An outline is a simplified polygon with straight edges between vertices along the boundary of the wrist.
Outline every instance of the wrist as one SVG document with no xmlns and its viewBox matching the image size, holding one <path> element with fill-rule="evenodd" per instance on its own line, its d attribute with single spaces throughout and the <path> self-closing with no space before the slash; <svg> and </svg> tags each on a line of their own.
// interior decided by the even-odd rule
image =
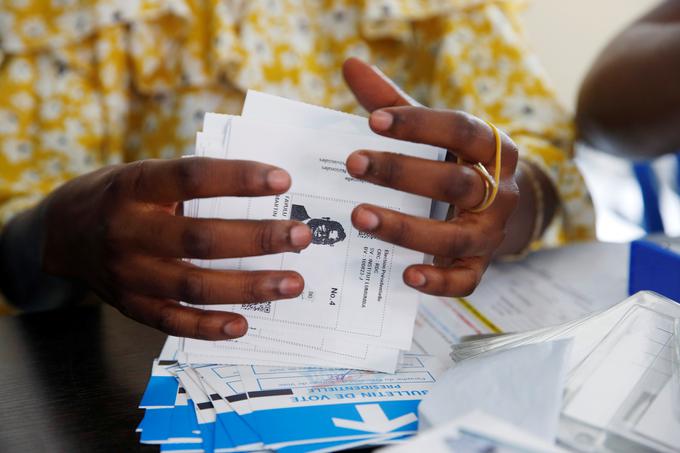
<svg viewBox="0 0 680 453">
<path fill-rule="evenodd" d="M 495 255 L 505 260 L 514 260 L 523 258 L 540 243 L 540 239 L 555 215 L 557 203 L 557 194 L 550 180 L 540 167 L 524 159 L 520 159 L 516 171 L 516 178 L 520 193 L 520 201 L 515 211 L 508 222 L 506 239 Z"/>
</svg>

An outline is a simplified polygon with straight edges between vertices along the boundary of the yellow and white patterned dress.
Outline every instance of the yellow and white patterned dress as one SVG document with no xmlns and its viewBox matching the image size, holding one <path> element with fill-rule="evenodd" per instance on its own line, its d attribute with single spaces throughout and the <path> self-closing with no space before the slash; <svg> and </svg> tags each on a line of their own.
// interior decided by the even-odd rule
<svg viewBox="0 0 680 453">
<path fill-rule="evenodd" d="M 3 0 L 0 10 L 0 229 L 14 214 L 35 204 L 46 194 L 70 178 L 108 164 L 153 157 L 171 158 L 191 151 L 205 111 L 239 113 L 245 90 L 250 88 L 347 111 L 360 110 L 342 79 L 340 68 L 346 58 L 354 55 L 377 65 L 425 106 L 465 110 L 499 126 L 515 140 L 523 157 L 541 166 L 554 182 L 562 204 L 545 243 L 551 245 L 593 237 L 593 209 L 582 178 L 571 159 L 573 133 L 570 118 L 558 104 L 541 67 L 526 44 L 517 21 L 517 5 L 513 1 L 454 0 Z"/>
</svg>

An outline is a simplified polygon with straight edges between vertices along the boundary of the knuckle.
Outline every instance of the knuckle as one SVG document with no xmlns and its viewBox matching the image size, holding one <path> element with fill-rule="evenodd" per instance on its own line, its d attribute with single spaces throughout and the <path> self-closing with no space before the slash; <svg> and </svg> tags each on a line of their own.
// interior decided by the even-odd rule
<svg viewBox="0 0 680 453">
<path fill-rule="evenodd" d="M 187 257 L 200 258 L 206 258 L 210 257 L 214 246 L 214 234 L 210 228 L 199 229 L 195 227 L 188 227 L 181 233 L 181 242 Z"/>
<path fill-rule="evenodd" d="M 251 303 L 259 301 L 260 299 L 258 296 L 259 290 L 256 278 L 254 278 L 251 276 L 240 278 L 240 297 L 244 302 Z"/>
<path fill-rule="evenodd" d="M 129 172 L 131 181 L 130 184 L 132 193 L 135 198 L 141 198 L 145 192 L 145 172 L 148 165 L 145 160 L 141 160 L 130 164 L 127 171 Z"/>
<path fill-rule="evenodd" d="M 397 244 L 403 244 L 409 241 L 412 236 L 413 232 L 412 228 L 405 219 L 401 219 L 397 218 L 397 219 L 393 226 L 386 231 L 386 234 L 388 241 L 393 242 Z"/>
<path fill-rule="evenodd" d="M 444 256 L 451 257 L 457 257 L 460 255 L 461 251 L 464 241 L 459 234 L 453 231 L 444 239 L 442 249 Z"/>
<path fill-rule="evenodd" d="M 134 246 L 134 238 L 130 237 L 129 233 L 130 229 L 126 225 L 125 213 L 119 212 L 111 214 L 101 219 L 97 225 L 97 233 L 101 241 L 102 249 L 107 256 L 116 256 L 124 250 L 128 250 Z"/>
<path fill-rule="evenodd" d="M 205 168 L 200 159 L 183 159 L 181 164 L 177 167 L 178 169 L 177 180 L 182 193 L 189 195 L 198 194 L 202 186 L 206 176 L 204 170 Z"/>
<path fill-rule="evenodd" d="M 263 191 L 265 186 L 265 178 L 258 169 L 256 165 L 249 163 L 242 163 L 240 167 L 240 171 L 236 171 L 237 183 L 238 189 L 240 193 L 246 195 L 259 193 Z"/>
<path fill-rule="evenodd" d="M 271 222 L 260 222 L 255 230 L 254 239 L 254 246 L 256 250 L 265 254 L 274 252 L 276 247 L 275 232 L 274 224 Z"/>
<path fill-rule="evenodd" d="M 466 167 L 461 167 L 463 172 L 458 172 L 439 181 L 440 190 L 446 200 L 453 202 L 457 201 L 461 198 L 471 193 L 475 186 L 475 182 L 473 178 L 481 178 L 474 169 L 472 170 Z"/>
<path fill-rule="evenodd" d="M 161 221 L 148 220 L 142 224 L 142 228 L 146 230 L 145 238 L 162 238 L 166 236 L 167 222 Z M 139 244 L 140 248 L 145 248 L 143 247 L 149 244 Z"/>
<path fill-rule="evenodd" d="M 206 302 L 210 300 L 210 292 L 204 276 L 199 270 L 190 270 L 185 273 L 181 283 L 180 294 L 184 301 L 192 303 L 197 302 Z"/>
<path fill-rule="evenodd" d="M 390 185 L 400 180 L 403 172 L 402 167 L 399 161 L 399 155 L 391 153 L 386 153 L 380 158 L 375 160 L 375 165 L 372 165 L 372 172 L 373 176 L 385 183 Z"/>
<path fill-rule="evenodd" d="M 180 320 L 173 306 L 169 305 L 164 305 L 159 311 L 157 323 L 157 328 L 162 331 L 168 334 L 174 336 L 180 334 Z"/>
<path fill-rule="evenodd" d="M 395 138 L 399 138 L 408 140 L 408 138 L 421 135 L 423 131 L 428 129 L 428 115 L 424 114 L 423 110 L 419 109 L 414 110 L 410 109 L 407 111 L 392 112 L 394 117 L 392 129 L 395 135 Z"/>
<path fill-rule="evenodd" d="M 392 125 L 390 129 L 395 135 L 400 136 L 407 136 L 411 131 L 410 129 L 414 129 L 414 124 L 419 121 L 419 115 L 406 115 L 401 111 L 398 110 L 390 112 L 393 117 L 393 121 Z M 406 117 L 410 116 L 410 118 Z"/>
<path fill-rule="evenodd" d="M 193 338 L 213 339 L 213 335 L 210 334 L 211 330 L 210 328 L 211 324 L 210 316 L 208 316 L 205 314 L 201 314 L 195 318 L 195 320 L 192 325 L 192 334 Z"/>
<path fill-rule="evenodd" d="M 450 142 L 452 143 L 456 143 L 458 147 L 466 147 L 473 143 L 477 136 L 478 128 L 478 121 L 471 115 L 464 112 L 456 111 L 455 127 L 449 128 L 452 135 Z"/>
</svg>

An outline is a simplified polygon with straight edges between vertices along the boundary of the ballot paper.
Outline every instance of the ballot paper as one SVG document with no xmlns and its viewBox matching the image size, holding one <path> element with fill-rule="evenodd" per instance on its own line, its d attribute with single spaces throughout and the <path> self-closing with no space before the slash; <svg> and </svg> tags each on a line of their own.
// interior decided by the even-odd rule
<svg viewBox="0 0 680 453">
<path fill-rule="evenodd" d="M 408 434 L 417 430 L 417 404 L 427 393 L 443 370 L 443 364 L 430 356 L 414 354 L 404 354 L 397 371 L 394 375 L 339 369 L 239 366 L 239 373 L 247 390 L 250 403 L 255 415 L 255 424 L 262 433 L 265 444 L 274 449 L 297 444 L 315 443 L 321 440 L 331 441 L 337 438 L 358 439 L 391 433 Z M 299 423 L 302 419 L 314 420 L 313 423 Z"/>
<path fill-rule="evenodd" d="M 397 373 L 389 374 L 348 369 L 280 366 L 241 366 L 217 364 L 193 364 L 182 362 L 177 339 L 169 338 L 164 349 L 169 355 L 154 362 L 152 379 L 158 377 L 172 377 L 175 386 L 150 384 L 145 393 L 145 401 L 154 401 L 154 406 L 146 406 L 146 412 L 138 428 L 141 443 L 161 445 L 161 451 L 235 452 L 240 451 L 275 450 L 285 452 L 334 451 L 362 446 L 392 444 L 402 442 L 417 431 L 417 404 L 429 391 L 443 371 L 444 365 L 434 357 L 424 354 L 406 353 L 400 360 Z"/>
<path fill-rule="evenodd" d="M 240 312 L 249 320 L 249 333 L 241 339 L 216 342 L 170 338 L 155 365 L 141 405 L 147 411 L 138 428 L 141 442 L 161 445 L 161 451 L 231 452 L 273 449 L 286 452 L 327 451 L 399 443 L 417 430 L 417 405 L 443 370 L 443 363 L 425 353 L 403 353 L 411 348 L 418 293 L 404 285 L 401 275 L 407 265 L 424 261 L 423 254 L 389 244 L 354 229 L 349 218 L 355 205 L 367 202 L 426 218 L 432 210 L 431 200 L 358 181 L 348 175 L 343 162 L 356 149 L 377 149 L 442 161 L 446 151 L 425 145 L 387 139 L 371 132 L 366 119 L 259 93 L 249 92 L 241 117 L 207 113 L 202 131 L 197 134 L 196 155 L 216 158 L 256 160 L 285 168 L 292 176 L 293 185 L 286 195 L 252 199 L 227 197 L 188 201 L 184 213 L 197 218 L 292 219 L 307 223 L 313 231 L 313 244 L 301 253 L 228 260 L 194 260 L 198 266 L 215 269 L 293 269 L 305 276 L 305 292 L 296 300 L 208 308 Z"/>
<path fill-rule="evenodd" d="M 300 252 L 238 259 L 196 260 L 196 264 L 207 268 L 254 270 L 290 269 L 300 272 L 305 280 L 305 290 L 297 299 L 279 302 L 205 307 L 242 313 L 250 325 L 248 335 L 237 341 L 216 343 L 186 340 L 181 349 L 192 359 L 212 357 L 223 363 L 248 364 L 248 360 L 279 362 L 284 358 L 287 363 L 342 367 L 391 372 L 395 370 L 400 351 L 411 348 L 418 293 L 404 284 L 401 276 L 406 267 L 424 260 L 424 254 L 387 243 L 354 228 L 351 222 L 351 212 L 359 203 L 370 203 L 420 217 L 429 217 L 433 201 L 420 196 L 393 190 L 354 179 L 347 172 L 344 163 L 349 154 L 360 149 L 389 151 L 428 159 L 443 160 L 446 150 L 427 145 L 390 139 L 373 133 L 364 118 L 249 90 L 241 116 L 206 113 L 202 130 L 197 136 L 196 155 L 216 158 L 257 160 L 286 169 L 292 176 L 291 190 L 283 195 L 257 198 L 222 197 L 189 201 L 184 214 L 197 217 L 235 219 L 293 219 L 306 223 L 313 231 L 312 245 Z"/>
</svg>

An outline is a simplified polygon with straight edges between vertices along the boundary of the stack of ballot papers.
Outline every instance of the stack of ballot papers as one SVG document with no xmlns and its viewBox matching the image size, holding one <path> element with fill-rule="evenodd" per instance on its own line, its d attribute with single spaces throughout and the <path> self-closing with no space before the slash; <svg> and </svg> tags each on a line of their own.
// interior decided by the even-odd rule
<svg viewBox="0 0 680 453">
<path fill-rule="evenodd" d="M 137 430 L 143 444 L 159 445 L 162 452 L 224 452 L 274 450 L 282 452 L 333 451 L 362 446 L 372 446 L 399 443 L 417 431 L 417 405 L 443 371 L 443 363 L 427 354 L 412 352 L 403 354 L 395 374 L 389 374 L 348 369 L 262 365 L 190 364 L 180 361 L 179 338 L 169 337 L 158 359 L 154 361 L 152 374 L 140 405 L 146 412 Z"/>
<path fill-rule="evenodd" d="M 305 289 L 299 297 L 287 301 L 204 307 L 240 313 L 249 321 L 249 333 L 239 340 L 212 342 L 186 339 L 179 345 L 188 363 L 215 363 L 257 365 L 287 365 L 337 367 L 389 372 L 396 370 L 400 352 L 410 350 L 418 298 L 417 292 L 404 284 L 402 274 L 407 266 L 424 261 L 424 255 L 380 240 L 353 227 L 351 217 L 352 209 L 360 203 L 370 203 L 416 216 L 429 217 L 433 208 L 432 200 L 353 179 L 346 171 L 345 162 L 351 152 L 362 149 L 388 151 L 429 159 L 444 160 L 446 151 L 440 148 L 382 137 L 371 131 L 366 118 L 347 114 L 249 90 L 241 116 L 206 113 L 202 131 L 197 134 L 196 155 L 217 158 L 254 160 L 281 167 L 290 173 L 293 185 L 284 195 L 255 198 L 224 197 L 189 201 L 185 206 L 185 215 L 202 218 L 243 219 L 292 219 L 306 223 L 313 232 L 312 245 L 300 252 L 247 258 L 193 261 L 199 266 L 216 269 L 261 270 L 296 270 L 305 278 Z"/>
<path fill-rule="evenodd" d="M 411 346 L 419 294 L 404 284 L 401 275 L 408 265 L 424 262 L 425 255 L 390 244 L 355 229 L 350 221 L 353 208 L 361 203 L 370 203 L 425 218 L 433 214 L 433 203 L 428 199 L 355 180 L 346 171 L 345 162 L 350 153 L 362 149 L 389 151 L 429 159 L 444 160 L 444 149 L 381 137 L 369 130 L 367 119 L 252 91 L 247 96 L 241 116 L 206 113 L 202 132 L 197 133 L 196 156 L 259 161 L 286 169 L 291 174 L 292 186 L 284 195 L 255 198 L 224 197 L 189 201 L 184 208 L 185 215 L 201 218 L 298 220 L 307 224 L 313 232 L 312 244 L 302 252 L 236 259 L 192 261 L 203 268 L 250 270 L 295 270 L 305 278 L 305 290 L 296 300 L 203 307 L 240 313 L 248 319 L 249 330 L 243 338 L 227 341 L 206 341 L 169 337 L 154 367 L 140 406 L 146 413 L 138 428 L 141 443 L 160 445 L 162 451 L 226 452 L 264 450 L 287 451 L 327 451 L 400 442 L 417 431 L 417 405 L 443 371 L 443 362 Z"/>
<path fill-rule="evenodd" d="M 504 354 L 517 349 L 548 342 L 569 341 L 570 348 L 563 365 L 567 373 L 563 393 L 556 439 L 560 446 L 577 451 L 620 452 L 647 451 L 680 452 L 680 303 L 651 292 L 639 292 L 611 308 L 565 324 L 521 333 L 503 335 L 455 344 L 451 356 L 455 362 L 461 364 L 484 358 L 502 358 Z M 421 418 L 436 414 L 441 422 L 441 413 L 448 411 L 434 400 L 421 404 Z M 536 389 L 523 387 L 518 384 L 514 392 L 506 397 L 523 399 Z M 553 371 L 542 369 L 537 366 L 534 372 L 539 375 Z M 431 394 L 441 396 L 442 392 L 435 388 Z M 517 412 L 516 419 L 527 416 Z M 507 418 L 506 414 L 492 414 Z M 453 399 L 449 404 L 455 406 Z"/>
</svg>

